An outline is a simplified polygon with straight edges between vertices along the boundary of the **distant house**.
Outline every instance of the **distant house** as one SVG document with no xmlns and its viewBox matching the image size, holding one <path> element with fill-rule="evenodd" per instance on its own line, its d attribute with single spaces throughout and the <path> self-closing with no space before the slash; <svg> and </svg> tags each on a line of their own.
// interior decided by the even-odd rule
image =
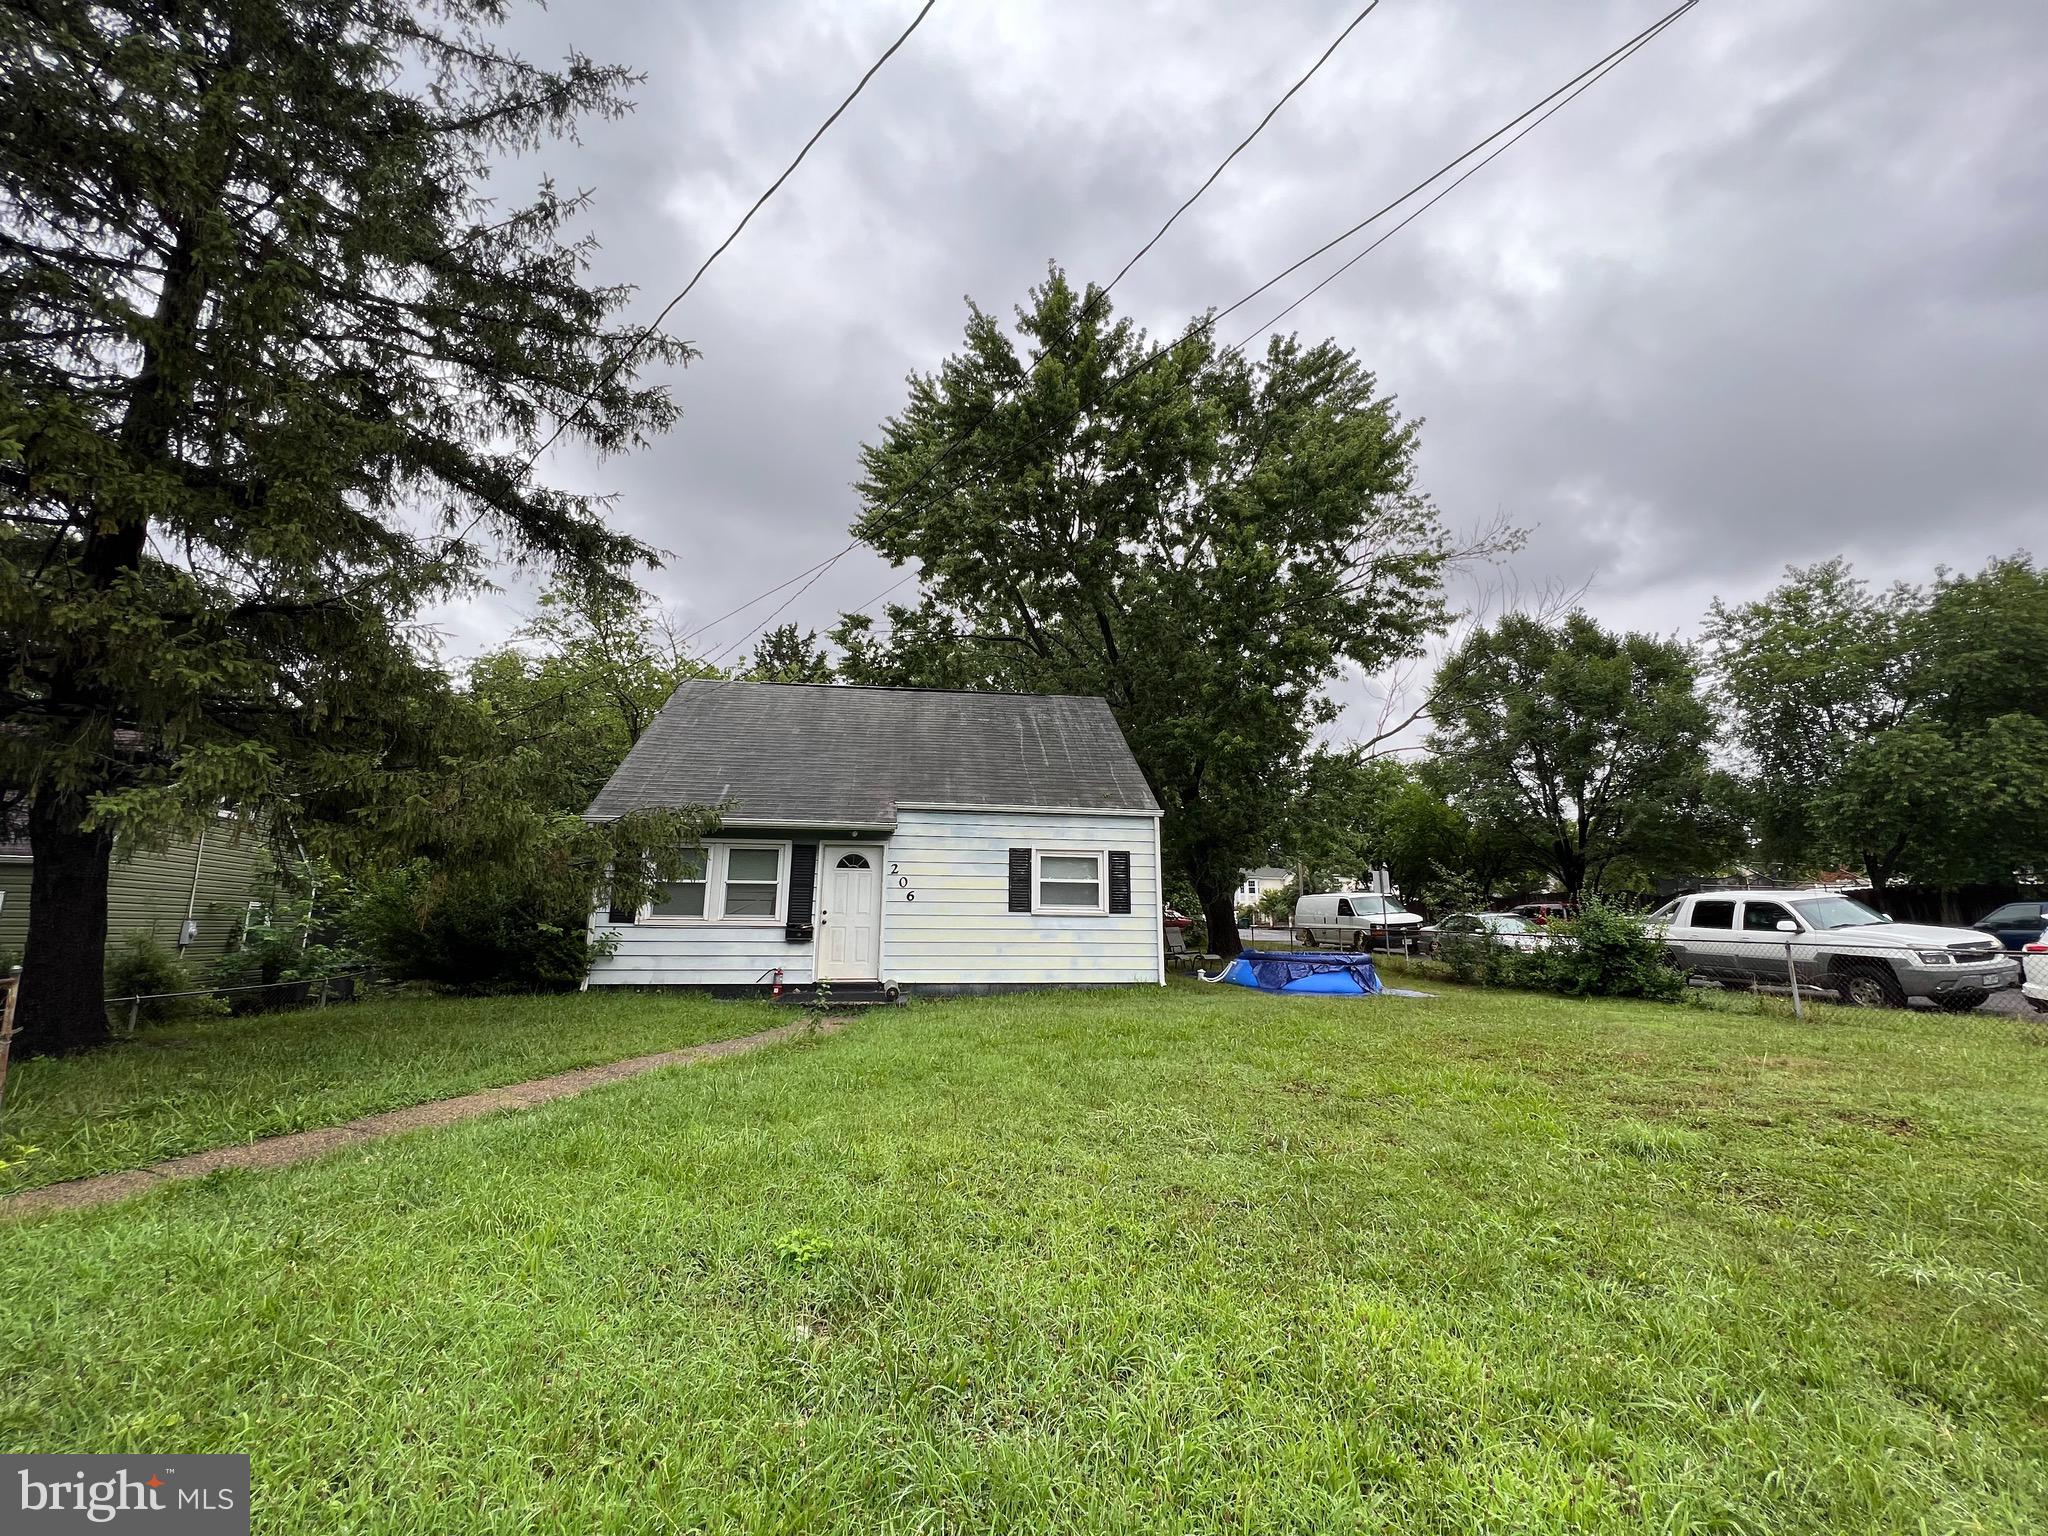
<svg viewBox="0 0 2048 1536">
<path fill-rule="evenodd" d="M 592 936 L 611 935 L 612 951 L 595 960 L 588 985 L 667 985 L 739 990 L 829 982 L 838 987 L 943 991 L 1164 982 L 1158 807 L 1105 702 L 1095 698 L 694 680 L 683 683 L 586 812 L 597 820 L 648 808 L 729 803 L 693 874 L 639 910 L 601 909 L 591 915 Z"/>
<path fill-rule="evenodd" d="M 240 940 L 253 907 L 267 903 L 273 887 L 272 867 L 264 837 L 241 819 L 225 814 L 196 834 L 175 838 L 159 849 L 117 839 L 109 875 L 108 945 L 110 953 L 133 933 L 145 933 L 193 962 L 217 958 Z M 19 957 L 27 938 L 34 853 L 17 819 L 0 842 L 0 949 Z"/>
<path fill-rule="evenodd" d="M 1255 906 L 1267 895 L 1288 885 L 1295 878 L 1292 871 L 1277 867 L 1266 866 L 1244 872 L 1236 894 L 1236 904 L 1240 907 Z"/>
</svg>

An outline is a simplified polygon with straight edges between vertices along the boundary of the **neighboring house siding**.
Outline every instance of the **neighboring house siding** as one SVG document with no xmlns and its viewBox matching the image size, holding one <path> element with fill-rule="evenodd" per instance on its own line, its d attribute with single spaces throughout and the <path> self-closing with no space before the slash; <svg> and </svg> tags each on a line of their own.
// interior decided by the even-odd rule
<svg viewBox="0 0 2048 1536">
<path fill-rule="evenodd" d="M 958 811 L 932 812 L 904 809 L 885 851 L 884 969 L 889 979 L 911 986 L 948 984 L 1147 983 L 1157 981 L 1161 915 L 1152 817 L 1135 815 Z M 1132 911 L 1127 915 L 1063 915 L 1008 911 L 1008 850 L 1013 847 L 1127 850 L 1131 857 Z"/>
<path fill-rule="evenodd" d="M 189 908 L 199 928 L 196 940 L 182 952 L 187 961 L 204 962 L 221 956 L 242 933 L 249 901 L 268 895 L 268 853 L 258 832 L 238 821 L 222 819 L 207 827 L 203 837 L 174 843 L 161 850 L 116 848 L 109 876 L 109 934 L 114 941 L 131 932 L 144 932 L 175 950 Z"/>
<path fill-rule="evenodd" d="M 16 964 L 26 943 L 31 866 L 27 858 L 0 857 L 0 951 L 12 956 Z"/>
<path fill-rule="evenodd" d="M 189 907 L 199 929 L 196 941 L 182 952 L 187 960 L 204 963 L 223 954 L 241 935 L 249 901 L 267 899 L 274 885 L 267 848 L 258 832 L 237 820 L 221 819 L 207 827 L 203 841 L 194 836 L 155 850 L 117 843 L 108 876 L 108 942 L 111 950 L 133 933 L 142 932 L 175 950 Z M 0 891 L 6 894 L 0 909 L 0 949 L 20 950 L 26 943 L 32 863 L 28 860 L 0 859 Z"/>
<path fill-rule="evenodd" d="M 1154 983 L 1159 979 L 1161 919 L 1154 818 L 1143 814 L 904 810 L 893 833 L 858 838 L 859 845 L 878 849 L 884 872 L 880 971 L 883 980 L 913 987 L 1052 984 Z M 593 939 L 613 935 L 614 953 L 594 960 L 590 986 L 767 986 L 777 966 L 784 986 L 810 985 L 814 978 L 814 944 L 787 944 L 780 926 L 614 924 L 602 908 L 590 920 Z M 1007 897 L 1010 848 L 1124 851 L 1130 855 L 1130 913 L 1062 914 L 1010 911 Z M 796 836 L 820 842 L 849 841 L 827 833 L 805 832 Z"/>
</svg>

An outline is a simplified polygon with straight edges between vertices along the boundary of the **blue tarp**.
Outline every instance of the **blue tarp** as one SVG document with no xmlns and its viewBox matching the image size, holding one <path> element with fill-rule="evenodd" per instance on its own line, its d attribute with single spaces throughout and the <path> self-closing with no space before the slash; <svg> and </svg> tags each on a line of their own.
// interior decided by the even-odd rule
<svg viewBox="0 0 2048 1536">
<path fill-rule="evenodd" d="M 1246 951 L 1235 957 L 1218 976 L 1202 978 L 1260 990 L 1304 994 L 1347 995 L 1378 995 L 1386 991 L 1369 959 L 1362 955 L 1314 952 Z"/>
</svg>

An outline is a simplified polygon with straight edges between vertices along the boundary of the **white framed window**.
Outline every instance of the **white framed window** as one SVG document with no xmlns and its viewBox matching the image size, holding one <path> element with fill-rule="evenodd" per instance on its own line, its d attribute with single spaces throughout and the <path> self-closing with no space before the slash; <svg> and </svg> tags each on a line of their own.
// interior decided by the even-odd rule
<svg viewBox="0 0 2048 1536">
<path fill-rule="evenodd" d="M 679 877 L 656 891 L 643 917 L 648 921 L 671 920 L 702 920 L 707 914 L 709 850 L 699 849 L 686 854 Z"/>
<path fill-rule="evenodd" d="M 784 877 L 788 863 L 784 844 L 734 844 L 721 847 L 720 916 L 728 921 L 783 922 Z"/>
<path fill-rule="evenodd" d="M 687 878 L 669 882 L 639 916 L 644 924 L 717 923 L 735 925 L 781 925 L 786 917 L 791 844 L 778 842 L 708 843 L 686 869 Z"/>
<path fill-rule="evenodd" d="M 1107 856 L 1105 850 L 1034 849 L 1034 912 L 1045 913 L 1099 914 L 1107 912 Z"/>
</svg>

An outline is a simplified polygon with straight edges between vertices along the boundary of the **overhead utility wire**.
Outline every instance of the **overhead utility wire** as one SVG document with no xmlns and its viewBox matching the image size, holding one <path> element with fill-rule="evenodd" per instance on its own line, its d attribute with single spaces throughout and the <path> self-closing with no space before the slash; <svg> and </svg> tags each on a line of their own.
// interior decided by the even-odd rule
<svg viewBox="0 0 2048 1536">
<path fill-rule="evenodd" d="M 758 213 L 798 168 L 812 149 L 853 103 L 870 81 L 921 25 L 938 0 L 927 0 L 908 25 L 862 75 L 853 88 L 804 143 L 794 158 L 758 197 L 717 247 L 707 256 L 685 284 L 602 372 L 597 381 L 558 422 L 553 432 L 525 459 L 518 473 L 521 480 L 623 368 L 656 333 L 664 320 L 690 293 Z M 480 510 L 453 538 L 443 545 L 442 560 L 473 531 L 489 512 Z"/>
<path fill-rule="evenodd" d="M 1383 218 L 1494 142 L 1596 74 L 1631 53 L 1698 4 L 1700 0 L 1683 0 L 1682 4 L 1459 155 L 1394 200 L 1327 241 L 1222 310 L 1191 327 L 1172 346 L 1214 326 L 1303 267 Z"/>
<path fill-rule="evenodd" d="M 1377 239 L 1373 241 L 1232 346 L 1231 350 L 1241 352 L 1244 346 L 1263 334 L 1378 248 L 1553 115 L 1622 64 L 1678 19 L 1688 7 L 1682 6 L 1610 59 L 1606 64 L 1531 121 Z"/>
<path fill-rule="evenodd" d="M 1101 302 L 1121 279 L 1156 246 L 1182 214 L 1188 211 L 1213 185 L 1234 160 L 1265 130 L 1286 103 L 1306 85 L 1361 23 L 1378 7 L 1382 0 L 1371 0 L 1344 28 L 1301 77 L 1286 90 L 1246 136 L 1222 159 L 1190 196 L 1177 207 L 1143 245 L 1091 299 L 1090 304 Z M 931 477 L 953 454 L 966 445 L 1003 404 L 1031 381 L 1046 358 L 1043 353 L 1026 372 L 1024 380 L 1003 398 L 993 402 L 965 432 L 953 440 L 916 478 L 889 500 L 898 503 Z M 691 632 L 699 635 L 810 574 L 813 567 Z M 822 563 L 828 566 L 860 546 L 857 538 Z M 716 654 L 722 656 L 733 648 L 729 645 Z"/>
<path fill-rule="evenodd" d="M 752 219 L 794 173 L 814 147 L 860 95 L 866 86 L 913 34 L 938 2 L 927 0 L 908 25 L 864 73 L 853 88 L 805 142 L 792 161 L 759 196 L 718 246 L 706 257 L 681 290 L 665 304 L 652 321 L 603 373 L 596 385 L 563 420 L 527 461 L 528 470 L 552 446 L 580 413 L 654 334 L 672 311 L 688 296 L 716 261 L 733 244 Z"/>
<path fill-rule="evenodd" d="M 1451 190 L 1568 101 L 1633 54 L 1697 4 L 1699 0 L 1686 0 L 1680 5 L 1443 166 L 1401 196 L 1300 259 L 1223 310 L 1192 323 L 1181 335 L 1158 347 L 1109 382 L 1119 385 L 1147 371 L 1180 346 L 1259 296 L 1314 259 L 1370 226 L 1498 139 L 1526 123 L 1524 128 L 1486 157 L 1381 238 L 1330 275 L 1337 276 L 1440 199 Z M 1276 321 L 1328 283 L 1327 278 L 1275 317 Z M 929 475 L 929 470 L 891 500 L 899 503 Z M 1241 349 L 1253 336 L 1248 336 L 1233 349 Z M 942 455 L 931 468 L 935 468 L 948 455 Z M 984 423 L 992 411 L 983 415 Z"/>
<path fill-rule="evenodd" d="M 1216 167 L 1194 192 L 1172 213 L 1160 228 L 1118 271 L 1100 291 L 1105 298 L 1121 280 L 1164 236 L 1181 215 L 1194 205 L 1245 148 L 1252 143 L 1285 105 L 1320 69 L 1358 26 L 1377 8 L 1381 0 L 1372 0 L 1351 21 L 1309 68 L 1274 104 L 1260 121 Z"/>
</svg>

